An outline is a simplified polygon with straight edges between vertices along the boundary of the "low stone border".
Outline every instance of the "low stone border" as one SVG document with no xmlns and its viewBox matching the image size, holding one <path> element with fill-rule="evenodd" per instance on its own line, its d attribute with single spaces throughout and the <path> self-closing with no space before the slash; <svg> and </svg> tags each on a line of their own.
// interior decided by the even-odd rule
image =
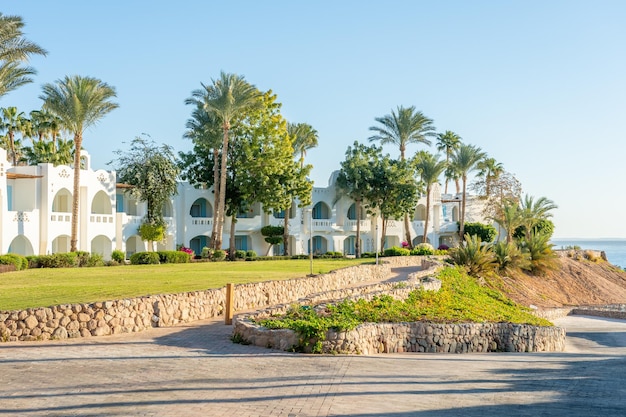
<svg viewBox="0 0 626 417">
<path fill-rule="evenodd" d="M 405 352 L 455 353 L 507 351 L 511 352 L 548 352 L 565 350 L 565 330 L 557 327 L 546 327 L 506 323 L 465 323 L 461 324 L 447 323 L 413 322 L 411 323 L 368 323 L 360 325 L 353 330 L 345 332 L 329 331 L 322 345 L 322 353 L 346 353 L 367 354 Z M 398 298 L 406 298 L 411 291 L 418 287 L 436 291 L 440 290 L 441 282 L 428 276 L 435 273 L 440 264 L 435 261 L 424 259 L 422 271 L 410 275 L 404 285 L 379 284 L 343 290 L 339 293 L 328 293 L 305 298 L 297 302 L 301 305 L 316 305 L 323 301 L 351 298 L 360 298 L 369 299 L 382 292 Z M 284 314 L 290 306 L 282 305 L 249 314 L 237 316 L 234 321 L 233 338 L 258 346 L 283 350 L 290 350 L 299 345 L 299 337 L 296 332 L 286 329 L 268 329 L 256 324 L 254 320 Z"/>
<path fill-rule="evenodd" d="M 215 317 L 224 313 L 226 293 L 225 288 L 191 292 L 140 297 L 129 299 L 83 304 L 60 305 L 44 308 L 33 308 L 22 310 L 0 311 L 0 341 L 29 341 L 98 336 L 142 331 L 154 327 L 166 327 Z M 336 291 L 362 282 L 383 280 L 390 275 L 393 262 L 377 265 L 361 265 L 340 269 L 327 274 L 281 281 L 271 281 L 239 285 L 235 285 L 234 310 L 239 311 L 260 308 L 292 302 L 308 295 L 328 291 Z M 422 261 L 420 257 L 412 257 L 414 262 Z"/>
</svg>

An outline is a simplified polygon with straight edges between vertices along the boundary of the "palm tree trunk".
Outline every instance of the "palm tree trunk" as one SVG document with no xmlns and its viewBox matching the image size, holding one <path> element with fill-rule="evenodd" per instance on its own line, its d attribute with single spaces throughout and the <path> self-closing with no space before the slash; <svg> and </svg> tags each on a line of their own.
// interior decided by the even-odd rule
<svg viewBox="0 0 626 417">
<path fill-rule="evenodd" d="M 220 174 L 218 160 L 219 153 L 219 149 L 217 147 L 213 149 L 213 159 L 214 163 L 213 172 L 213 218 L 210 246 L 212 249 L 216 249 L 217 229 L 217 206 L 219 203 L 219 197 L 220 193 L 219 186 Z"/>
<path fill-rule="evenodd" d="M 405 213 L 404 219 L 405 237 L 406 241 L 408 245 L 409 249 L 413 249 L 413 245 L 411 235 L 410 229 L 409 214 Z"/>
<path fill-rule="evenodd" d="M 75 133 L 74 140 L 75 145 L 74 166 L 73 191 L 72 200 L 71 236 L 70 239 L 70 252 L 77 252 L 77 235 L 78 231 L 79 209 L 80 176 L 80 162 L 82 143 L 82 135 L 79 133 Z"/>
<path fill-rule="evenodd" d="M 289 214 L 292 208 L 288 208 L 285 212 L 284 219 L 284 223 L 283 228 L 284 226 L 283 241 L 283 255 L 285 256 L 289 256 Z"/>
<path fill-rule="evenodd" d="M 10 141 L 10 149 L 12 158 L 12 162 L 13 166 L 17 166 L 17 155 L 15 146 L 14 133 L 13 131 L 9 130 L 8 134 Z"/>
<path fill-rule="evenodd" d="M 217 222 L 215 245 L 214 249 L 220 249 L 222 245 L 223 227 L 224 224 L 225 208 L 226 180 L 227 174 L 227 158 L 229 139 L 228 135 L 229 131 L 229 127 L 226 123 L 224 126 L 224 132 L 222 150 L 220 169 L 220 176 L 219 199 L 217 214 L 218 217 Z"/>
<path fill-rule="evenodd" d="M 232 215 L 234 216 L 231 216 L 231 223 L 229 241 L 229 258 L 231 261 L 235 259 L 235 241 L 236 219 L 236 215 Z"/>
<path fill-rule="evenodd" d="M 424 226 L 424 230 L 422 243 L 427 243 L 428 226 L 429 220 L 430 204 L 430 200 L 431 186 L 430 183 L 427 187 L 426 194 L 427 201 L 426 202 L 426 209 Z"/>
<path fill-rule="evenodd" d="M 383 217 L 381 223 L 382 223 L 381 228 L 380 246 L 378 251 L 379 253 L 384 252 L 384 247 L 386 236 L 387 225 L 388 223 L 388 219 Z"/>
<path fill-rule="evenodd" d="M 361 200 L 356 200 L 355 203 L 355 207 L 357 212 L 356 219 L 357 217 L 356 231 L 355 252 L 355 256 L 357 259 L 360 258 L 361 254 L 360 241 L 360 236 L 361 230 L 360 232 L 361 210 Z"/>
<path fill-rule="evenodd" d="M 467 177 L 465 176 L 462 177 L 463 182 L 462 199 L 461 214 L 459 231 L 459 235 L 462 242 L 464 238 L 464 225 L 465 221 L 466 199 L 466 185 Z"/>
</svg>

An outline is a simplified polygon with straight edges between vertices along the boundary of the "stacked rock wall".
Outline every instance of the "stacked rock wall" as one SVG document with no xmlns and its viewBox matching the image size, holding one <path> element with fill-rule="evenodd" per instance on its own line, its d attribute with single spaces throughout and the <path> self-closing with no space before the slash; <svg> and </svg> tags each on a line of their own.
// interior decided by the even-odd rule
<svg viewBox="0 0 626 417">
<path fill-rule="evenodd" d="M 22 341 L 57 339 L 95 336 L 142 331 L 152 327 L 165 327 L 215 317 L 223 313 L 225 306 L 226 288 L 208 290 L 166 295 L 159 295 L 87 304 L 58 305 L 47 308 L 33 308 L 16 311 L 0 311 L 0 341 Z M 236 311 L 267 307 L 272 305 L 288 303 L 312 294 L 339 289 L 367 281 L 382 280 L 391 273 L 390 263 L 380 265 L 362 265 L 341 269 L 327 274 L 297 279 L 236 285 L 234 293 L 234 306 Z M 422 261 L 418 257 L 414 262 Z"/>
</svg>

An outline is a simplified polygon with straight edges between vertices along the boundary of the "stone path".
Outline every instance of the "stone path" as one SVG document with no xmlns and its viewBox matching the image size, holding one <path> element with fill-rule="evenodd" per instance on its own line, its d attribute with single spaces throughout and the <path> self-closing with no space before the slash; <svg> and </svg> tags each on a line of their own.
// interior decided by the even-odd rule
<svg viewBox="0 0 626 417">
<path fill-rule="evenodd" d="M 626 416 L 626 321 L 576 316 L 556 320 L 568 330 L 567 351 L 562 353 L 437 355 L 408 353 L 370 356 L 318 355 L 293 354 L 230 343 L 231 327 L 217 319 L 180 327 L 150 330 L 142 333 L 39 343 L 0 343 L 0 416 L 294 416 L 436 416 L 475 416 L 496 415 L 519 416 Z"/>
</svg>

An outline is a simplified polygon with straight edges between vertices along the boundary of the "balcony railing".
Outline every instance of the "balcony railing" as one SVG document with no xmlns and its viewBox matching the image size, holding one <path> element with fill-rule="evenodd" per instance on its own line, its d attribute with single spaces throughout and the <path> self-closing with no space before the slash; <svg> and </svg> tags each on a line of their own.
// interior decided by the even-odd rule
<svg viewBox="0 0 626 417">
<path fill-rule="evenodd" d="M 71 213 L 55 213 L 51 215 L 51 222 L 70 222 L 71 220 Z"/>
<path fill-rule="evenodd" d="M 213 222 L 213 218 L 212 218 L 195 217 L 191 219 L 191 225 L 194 226 L 212 226 Z"/>
<path fill-rule="evenodd" d="M 113 215 L 93 214 L 91 214 L 89 220 L 92 223 L 102 223 L 113 224 L 114 222 Z"/>
<path fill-rule="evenodd" d="M 344 224 L 344 229 L 350 231 L 356 231 L 357 227 L 357 223 L 360 223 L 360 229 L 363 231 L 369 231 L 371 228 L 371 222 L 368 220 L 346 220 Z"/>
</svg>

